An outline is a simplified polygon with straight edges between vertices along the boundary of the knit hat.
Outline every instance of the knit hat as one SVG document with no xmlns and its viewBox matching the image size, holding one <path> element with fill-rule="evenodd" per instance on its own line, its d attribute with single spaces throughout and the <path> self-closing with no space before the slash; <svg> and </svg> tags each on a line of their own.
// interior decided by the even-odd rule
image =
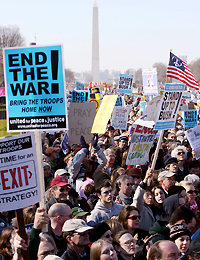
<svg viewBox="0 0 200 260">
<path fill-rule="evenodd" d="M 109 226 L 106 222 L 102 222 L 100 223 L 95 225 L 93 230 L 90 233 L 90 242 L 94 242 L 101 238 L 104 233 L 109 230 L 111 230 Z"/>
<path fill-rule="evenodd" d="M 108 174 L 104 173 L 100 170 L 96 171 L 93 175 L 93 179 L 94 179 L 95 186 L 99 184 L 101 182 L 106 179 L 110 180 L 110 176 L 109 178 Z"/>
<path fill-rule="evenodd" d="M 173 241 L 182 236 L 187 235 L 190 237 L 191 237 L 191 233 L 186 225 L 182 224 L 177 224 L 173 226 L 170 229 L 170 240 Z"/>
<path fill-rule="evenodd" d="M 170 164 L 173 163 L 177 163 L 178 165 L 178 161 L 177 158 L 173 157 L 168 158 L 165 162 L 165 167 Z"/>
<path fill-rule="evenodd" d="M 43 162 L 43 167 L 47 166 L 51 168 L 50 164 L 46 163 L 48 162 Z"/>
</svg>

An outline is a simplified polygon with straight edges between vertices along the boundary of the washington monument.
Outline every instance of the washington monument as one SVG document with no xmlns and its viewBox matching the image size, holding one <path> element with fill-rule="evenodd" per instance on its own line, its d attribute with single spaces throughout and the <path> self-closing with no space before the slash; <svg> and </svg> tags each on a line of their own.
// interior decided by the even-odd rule
<svg viewBox="0 0 200 260">
<path fill-rule="evenodd" d="M 93 8 L 93 23 L 92 40 L 92 78 L 93 82 L 98 82 L 100 81 L 99 64 L 99 33 L 98 16 L 98 6 L 96 0 L 95 1 Z"/>
</svg>

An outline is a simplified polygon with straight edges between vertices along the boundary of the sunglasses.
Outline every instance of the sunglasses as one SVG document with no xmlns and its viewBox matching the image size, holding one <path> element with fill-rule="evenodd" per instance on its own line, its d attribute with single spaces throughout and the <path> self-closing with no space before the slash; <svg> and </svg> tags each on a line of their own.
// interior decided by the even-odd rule
<svg viewBox="0 0 200 260">
<path fill-rule="evenodd" d="M 64 187 L 66 188 L 63 187 L 59 189 L 60 192 L 69 191 L 70 189 L 70 187 Z"/>
<path fill-rule="evenodd" d="M 190 194 L 196 193 L 196 191 L 194 190 L 190 190 L 186 192 Z"/>
<path fill-rule="evenodd" d="M 89 232 L 87 230 L 86 232 L 80 233 L 74 233 L 79 235 L 81 236 L 84 236 L 89 234 Z"/>
<path fill-rule="evenodd" d="M 178 152 L 177 155 L 185 154 L 185 152 L 183 150 L 182 152 Z"/>
<path fill-rule="evenodd" d="M 133 220 L 139 219 L 140 221 L 141 217 L 140 215 L 135 215 L 133 216 L 129 216 L 128 219 Z"/>
<path fill-rule="evenodd" d="M 132 186 L 134 184 L 130 183 L 127 183 L 127 186 Z"/>
</svg>

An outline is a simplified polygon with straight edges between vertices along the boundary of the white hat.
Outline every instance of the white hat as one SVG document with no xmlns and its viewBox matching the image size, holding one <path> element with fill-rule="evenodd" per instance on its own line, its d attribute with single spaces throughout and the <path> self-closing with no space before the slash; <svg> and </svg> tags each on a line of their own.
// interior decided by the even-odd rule
<svg viewBox="0 0 200 260">
<path fill-rule="evenodd" d="M 65 174 L 68 174 L 69 175 L 68 171 L 67 171 L 64 169 L 59 169 L 57 170 L 56 170 L 54 174 L 54 178 L 58 177 L 56 176 L 61 176 Z"/>
<path fill-rule="evenodd" d="M 51 168 L 50 164 L 46 163 L 48 162 L 43 162 L 43 167 L 48 166 Z"/>
<path fill-rule="evenodd" d="M 168 178 L 173 176 L 177 174 L 175 173 L 173 173 L 167 170 L 163 171 L 158 175 L 158 181 L 163 180 L 163 178 L 167 177 Z"/>
<path fill-rule="evenodd" d="M 94 228 L 89 226 L 88 226 L 86 222 L 84 220 L 78 219 L 68 219 L 70 220 L 66 220 L 62 228 L 62 229 L 63 232 L 67 231 L 65 232 L 74 231 L 76 233 L 82 233 L 90 230 Z"/>
<path fill-rule="evenodd" d="M 44 260 L 62 260 L 62 258 L 56 255 L 49 255 L 45 257 Z"/>
<path fill-rule="evenodd" d="M 185 176 L 184 181 L 187 181 L 193 184 L 195 184 L 199 181 L 199 177 L 195 174 L 189 174 Z"/>
</svg>

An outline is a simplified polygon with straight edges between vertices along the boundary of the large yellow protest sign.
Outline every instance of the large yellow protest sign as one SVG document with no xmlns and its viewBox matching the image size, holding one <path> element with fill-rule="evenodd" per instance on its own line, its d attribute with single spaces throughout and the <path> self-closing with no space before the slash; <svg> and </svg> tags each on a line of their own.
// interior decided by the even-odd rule
<svg viewBox="0 0 200 260">
<path fill-rule="evenodd" d="M 108 121 L 110 118 L 111 114 L 113 110 L 118 96 L 116 95 L 105 95 L 103 99 L 101 105 L 95 118 L 94 121 L 91 133 L 105 133 L 106 128 Z"/>
</svg>

